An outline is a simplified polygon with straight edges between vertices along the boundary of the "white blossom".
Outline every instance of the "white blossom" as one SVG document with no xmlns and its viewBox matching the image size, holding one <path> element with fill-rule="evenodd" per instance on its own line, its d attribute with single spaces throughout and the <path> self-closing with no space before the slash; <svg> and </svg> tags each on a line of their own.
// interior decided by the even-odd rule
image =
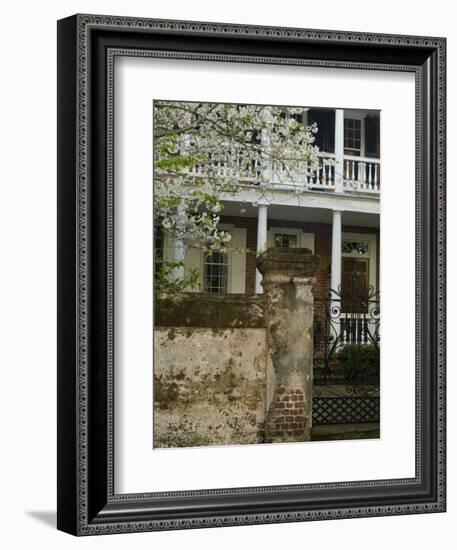
<svg viewBox="0 0 457 550">
<path fill-rule="evenodd" d="M 154 103 L 154 215 L 156 220 L 177 239 L 186 244 L 200 242 L 202 247 L 213 250 L 226 248 L 231 235 L 217 228 L 223 213 L 223 197 L 228 194 L 235 197 L 244 181 L 256 185 L 263 200 L 269 187 L 275 184 L 275 180 L 266 179 L 268 174 L 286 173 L 289 181 L 296 184 L 296 193 L 306 190 L 303 175 L 312 173 L 319 168 L 319 149 L 314 145 L 317 124 L 306 126 L 290 115 L 303 114 L 305 108 L 184 102 L 158 101 Z"/>
</svg>

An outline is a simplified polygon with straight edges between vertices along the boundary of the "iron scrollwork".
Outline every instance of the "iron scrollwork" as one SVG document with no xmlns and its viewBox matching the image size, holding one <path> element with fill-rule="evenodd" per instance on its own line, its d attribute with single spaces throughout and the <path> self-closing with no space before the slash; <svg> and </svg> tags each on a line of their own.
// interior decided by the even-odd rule
<svg viewBox="0 0 457 550">
<path fill-rule="evenodd" d="M 328 290 L 324 300 L 315 300 L 314 331 L 314 377 L 313 424 L 379 422 L 379 362 L 380 340 L 380 296 L 373 286 L 361 290 L 355 282 L 348 293 L 341 288 Z"/>
</svg>

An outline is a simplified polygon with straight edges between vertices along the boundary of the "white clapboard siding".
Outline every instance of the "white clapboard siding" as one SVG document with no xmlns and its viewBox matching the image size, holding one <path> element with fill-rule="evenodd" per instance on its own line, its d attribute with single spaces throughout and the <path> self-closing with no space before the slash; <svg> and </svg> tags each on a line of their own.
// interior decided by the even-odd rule
<svg viewBox="0 0 457 550">
<path fill-rule="evenodd" d="M 235 250 L 231 251 L 229 260 L 230 266 L 230 277 L 229 292 L 244 294 L 245 292 L 246 270 L 246 248 L 247 232 L 246 228 L 238 228 L 234 227 L 230 231 L 232 238 L 229 246 Z"/>
<path fill-rule="evenodd" d="M 314 254 L 315 244 L 315 234 L 313 233 L 304 233 L 304 231 L 301 235 L 301 247 L 310 249 L 313 254 Z"/>
<path fill-rule="evenodd" d="M 174 259 L 175 247 L 175 241 L 174 239 L 168 232 L 164 231 L 163 240 L 163 260 L 166 261 L 171 261 Z"/>
</svg>

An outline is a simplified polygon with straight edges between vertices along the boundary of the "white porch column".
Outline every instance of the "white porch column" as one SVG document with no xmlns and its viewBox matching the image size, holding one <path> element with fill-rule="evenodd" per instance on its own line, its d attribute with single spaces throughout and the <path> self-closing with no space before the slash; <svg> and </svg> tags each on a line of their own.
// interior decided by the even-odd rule
<svg viewBox="0 0 457 550">
<path fill-rule="evenodd" d="M 336 163 L 335 170 L 335 192 L 343 192 L 344 163 L 344 109 L 335 109 L 335 159 Z"/>
<path fill-rule="evenodd" d="M 173 268 L 171 275 L 172 279 L 177 279 L 185 277 L 185 269 L 184 265 L 186 253 L 186 248 L 183 242 L 179 238 L 175 237 L 173 239 L 172 251 L 172 255 L 173 261 L 184 263 L 182 266 Z M 179 209 L 177 218 L 177 234 L 183 234 L 186 223 L 186 213 L 183 209 Z"/>
<path fill-rule="evenodd" d="M 337 210 L 333 210 L 332 231 L 332 242 L 331 265 L 331 290 L 339 291 L 341 283 L 341 261 L 342 239 L 342 212 Z"/>
<path fill-rule="evenodd" d="M 257 247 L 256 252 L 257 256 L 263 252 L 267 249 L 267 218 L 268 206 L 264 204 L 258 204 L 258 215 L 257 238 Z M 256 268 L 255 291 L 258 294 L 263 293 L 263 288 L 261 284 L 262 276 Z"/>
</svg>

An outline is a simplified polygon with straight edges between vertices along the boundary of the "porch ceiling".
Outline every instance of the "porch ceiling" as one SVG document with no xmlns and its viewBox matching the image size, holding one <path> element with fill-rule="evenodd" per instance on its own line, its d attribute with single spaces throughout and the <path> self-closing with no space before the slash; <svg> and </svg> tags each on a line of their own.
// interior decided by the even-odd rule
<svg viewBox="0 0 457 550">
<path fill-rule="evenodd" d="M 268 219 L 275 219 L 319 223 L 332 223 L 332 211 L 329 209 L 278 205 L 269 205 L 268 210 Z M 359 212 L 342 211 L 342 223 L 345 225 L 379 228 L 380 222 L 380 218 L 379 214 L 375 214 Z M 257 208 L 250 203 L 230 201 L 224 203 L 224 209 L 221 215 L 226 216 L 253 218 L 257 218 Z"/>
</svg>

